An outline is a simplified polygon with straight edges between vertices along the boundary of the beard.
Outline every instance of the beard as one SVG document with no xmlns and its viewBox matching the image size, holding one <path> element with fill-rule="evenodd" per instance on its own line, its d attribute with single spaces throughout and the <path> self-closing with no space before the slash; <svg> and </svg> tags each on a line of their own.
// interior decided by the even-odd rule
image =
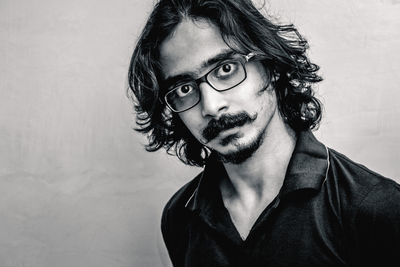
<svg viewBox="0 0 400 267">
<path fill-rule="evenodd" d="M 246 144 L 242 144 L 238 143 L 234 144 L 237 149 L 234 151 L 223 154 L 217 151 L 214 151 L 219 161 L 223 163 L 240 164 L 244 162 L 248 159 L 256 152 L 263 142 L 266 134 L 266 131 L 267 127 L 265 127 L 250 143 Z M 232 137 L 229 141 L 231 142 L 235 142 Z M 229 140 L 225 140 L 226 143 Z"/>
</svg>

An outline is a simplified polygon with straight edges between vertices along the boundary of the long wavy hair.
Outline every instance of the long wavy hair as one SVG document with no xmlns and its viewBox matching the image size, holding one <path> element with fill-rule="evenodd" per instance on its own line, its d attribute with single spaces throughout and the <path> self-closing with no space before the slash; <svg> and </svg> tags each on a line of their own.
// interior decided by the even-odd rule
<svg viewBox="0 0 400 267">
<path fill-rule="evenodd" d="M 129 81 L 129 88 L 128 92 L 134 102 L 136 114 L 137 131 L 147 134 L 149 143 L 145 147 L 147 151 L 155 151 L 161 148 L 165 148 L 169 154 L 176 154 L 180 160 L 189 165 L 203 166 L 210 155 L 211 151 L 196 140 L 192 135 L 176 113 L 172 113 L 160 99 L 163 94 L 162 89 L 161 71 L 159 59 L 159 48 L 161 44 L 175 29 L 182 20 L 187 18 L 195 20 L 204 19 L 218 27 L 225 43 L 233 49 L 245 54 L 251 52 L 263 55 L 262 65 L 276 78 L 274 85 L 278 101 L 278 107 L 282 117 L 291 128 L 297 132 L 317 127 L 321 118 L 321 103 L 314 96 L 312 85 L 323 80 L 317 73 L 319 67 L 311 62 L 306 55 L 308 44 L 293 25 L 280 25 L 269 20 L 256 8 L 250 0 L 160 0 L 155 6 L 139 38 L 131 59 L 128 77 Z"/>
</svg>

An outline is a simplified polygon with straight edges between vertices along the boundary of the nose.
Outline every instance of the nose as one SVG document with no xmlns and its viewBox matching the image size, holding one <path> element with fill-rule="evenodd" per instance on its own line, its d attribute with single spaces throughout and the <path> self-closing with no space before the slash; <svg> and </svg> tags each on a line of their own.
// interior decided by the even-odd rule
<svg viewBox="0 0 400 267">
<path fill-rule="evenodd" d="M 228 107 L 227 103 L 226 96 L 224 96 L 223 92 L 220 92 L 211 87 L 208 83 L 204 82 L 199 85 L 201 97 L 201 108 L 203 117 L 211 116 L 212 117 L 219 117 Z"/>
</svg>

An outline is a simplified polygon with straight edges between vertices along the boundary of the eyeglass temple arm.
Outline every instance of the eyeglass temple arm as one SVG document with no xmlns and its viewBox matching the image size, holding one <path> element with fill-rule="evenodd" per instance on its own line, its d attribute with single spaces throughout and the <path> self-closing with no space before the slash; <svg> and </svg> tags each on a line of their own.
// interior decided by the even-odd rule
<svg viewBox="0 0 400 267">
<path fill-rule="evenodd" d="M 252 52 L 248 53 L 246 56 L 245 54 L 245 59 L 247 63 L 252 57 L 254 57 L 256 54 L 254 52 Z"/>
<path fill-rule="evenodd" d="M 259 56 L 263 58 L 265 57 L 265 55 L 261 53 L 251 52 L 246 55 L 244 55 L 246 62 L 247 62 L 252 58 L 256 56 Z"/>
</svg>

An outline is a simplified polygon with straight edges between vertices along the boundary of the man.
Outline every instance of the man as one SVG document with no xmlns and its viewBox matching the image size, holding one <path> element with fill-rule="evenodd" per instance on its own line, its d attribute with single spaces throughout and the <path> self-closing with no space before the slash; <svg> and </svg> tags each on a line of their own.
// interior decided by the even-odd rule
<svg viewBox="0 0 400 267">
<path fill-rule="evenodd" d="M 170 153 L 175 153 L 186 164 L 205 167 L 203 172 L 179 190 L 166 205 L 162 217 L 162 232 L 173 266 L 359 266 L 363 265 L 398 266 L 397 255 L 400 251 L 400 186 L 393 181 L 376 174 L 317 141 L 310 131 L 318 125 L 321 115 L 321 105 L 313 95 L 311 86 L 322 80 L 316 73 L 319 68 L 306 57 L 307 43 L 292 25 L 275 25 L 262 15 L 249 0 L 161 0 L 155 7 L 140 37 L 132 58 L 129 74 L 130 87 L 136 99 L 137 121 L 141 131 L 150 135 L 147 150 L 154 151 L 163 147 Z"/>
</svg>

